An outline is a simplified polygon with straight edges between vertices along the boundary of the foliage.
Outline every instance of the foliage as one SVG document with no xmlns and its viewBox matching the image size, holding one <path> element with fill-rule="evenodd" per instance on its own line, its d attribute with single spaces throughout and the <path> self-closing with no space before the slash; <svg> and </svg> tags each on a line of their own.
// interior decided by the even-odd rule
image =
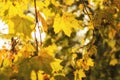
<svg viewBox="0 0 120 80">
<path fill-rule="evenodd" d="M 120 33 L 119 35 L 120 29 L 120 0 L 0 0 L 0 17 L 8 26 L 8 30 L 9 30 L 8 34 L 4 34 L 0 33 L 0 38 L 5 38 L 11 41 L 9 45 L 10 49 L 5 48 L 3 44 L 3 49 L 0 49 L 0 79 L 3 80 L 119 80 L 120 78 Z M 47 35 L 43 41 L 42 39 L 42 34 L 44 33 Z M 85 34 L 79 33 L 86 28 L 87 30 Z M 34 36 L 31 35 L 34 34 Z"/>
</svg>

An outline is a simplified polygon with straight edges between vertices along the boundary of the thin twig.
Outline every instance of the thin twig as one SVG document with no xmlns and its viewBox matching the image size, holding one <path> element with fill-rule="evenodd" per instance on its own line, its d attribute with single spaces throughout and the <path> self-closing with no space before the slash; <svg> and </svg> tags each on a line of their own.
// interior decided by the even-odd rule
<svg viewBox="0 0 120 80">
<path fill-rule="evenodd" d="M 37 12 L 36 1 L 37 0 L 34 0 L 34 3 L 35 13 L 36 25 L 38 22 Z"/>
<path fill-rule="evenodd" d="M 36 50 L 36 55 L 38 52 L 38 43 L 35 31 L 34 33 L 35 41 L 36 46 L 35 44 Z"/>
<path fill-rule="evenodd" d="M 38 15 L 36 4 L 36 0 L 34 0 L 35 13 L 36 23 L 36 25 L 38 28 L 40 36 L 40 45 L 42 45 L 42 39 L 41 32 L 39 26 L 39 22 L 38 17 L 37 13 Z M 38 25 L 37 26 L 37 24 L 38 24 Z"/>
<path fill-rule="evenodd" d="M 34 4 L 35 12 L 35 28 L 36 28 L 38 21 L 37 14 L 36 1 L 37 0 L 34 0 Z M 36 45 L 36 53 L 38 53 L 38 43 L 35 31 L 34 34 Z"/>
</svg>

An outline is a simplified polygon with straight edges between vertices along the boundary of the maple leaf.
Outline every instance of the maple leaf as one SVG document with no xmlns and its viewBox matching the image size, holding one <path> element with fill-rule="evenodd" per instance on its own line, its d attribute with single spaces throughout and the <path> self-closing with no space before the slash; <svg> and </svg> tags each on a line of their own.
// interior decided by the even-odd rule
<svg viewBox="0 0 120 80">
<path fill-rule="evenodd" d="M 114 48 L 115 44 L 116 44 L 116 40 L 108 40 L 107 42 L 110 47 L 113 48 Z"/>
<path fill-rule="evenodd" d="M 116 33 L 117 32 L 113 29 L 110 30 L 108 35 L 110 39 L 113 39 L 115 37 Z M 118 29 L 119 29 L 119 28 L 118 27 Z"/>
<path fill-rule="evenodd" d="M 17 1 L 9 1 L 1 2 L 0 4 L 1 5 L 0 8 L 1 6 L 0 13 L 1 11 L 0 16 L 3 18 L 1 19 L 7 20 L 12 17 L 18 15 L 24 15 L 23 12 L 27 9 L 27 5 L 26 0 L 23 1 L 25 2 L 21 1 L 23 2 Z M 22 3 L 22 4 L 21 5 L 21 3 Z"/>
<path fill-rule="evenodd" d="M 115 66 L 118 62 L 119 61 L 115 58 L 111 60 L 109 64 L 113 66 Z"/>
<path fill-rule="evenodd" d="M 20 34 L 24 36 L 25 37 L 31 37 L 31 33 L 33 29 L 32 27 L 33 23 L 33 19 L 32 18 L 27 16 L 21 17 L 17 15 L 17 16 L 12 17 L 11 20 L 13 22 L 13 26 L 11 25 L 12 23 L 8 25 L 10 25 L 9 28 L 11 30 L 10 28 L 12 28 L 14 31 L 11 32 L 14 32 L 14 34 Z M 11 33 L 10 31 L 9 33 Z"/>
<path fill-rule="evenodd" d="M 61 5 L 60 4 L 59 1 L 53 0 L 51 0 L 51 3 L 57 7 Z"/>
<path fill-rule="evenodd" d="M 93 65 L 94 67 L 94 63 L 92 59 L 90 58 L 88 58 L 87 61 L 87 65 L 92 67 Z"/>
<path fill-rule="evenodd" d="M 54 61 L 54 58 L 50 55 L 48 53 L 45 49 L 41 49 L 41 52 L 40 50 L 39 55 L 31 58 L 31 63 L 32 69 L 37 70 L 35 71 L 41 70 L 45 72 L 46 73 L 51 74 L 52 70 L 50 63 Z"/>
<path fill-rule="evenodd" d="M 35 47 L 34 49 L 33 45 L 29 42 L 23 46 L 20 50 L 17 55 L 20 56 L 22 55 L 27 58 L 33 54 L 34 51 L 35 53 Z M 28 48 L 28 46 L 29 46 L 29 47 Z M 21 53 L 23 54 L 20 54 Z"/>
<path fill-rule="evenodd" d="M 28 43 L 24 45 L 20 51 L 23 52 L 25 51 L 30 52 L 34 52 L 35 50 L 35 49 L 32 44 L 28 42 Z M 29 46 L 29 47 L 28 48 L 28 46 Z"/>
<path fill-rule="evenodd" d="M 61 17 L 59 14 L 56 15 L 53 26 L 54 28 L 54 32 L 57 33 L 61 31 L 63 31 L 65 34 L 66 35 L 70 37 L 71 33 L 72 33 L 72 29 L 75 28 L 79 27 L 80 26 L 79 23 L 72 14 L 68 13 L 64 13 Z"/>
<path fill-rule="evenodd" d="M 49 55 L 53 56 L 54 58 L 55 56 L 55 51 L 57 50 L 57 46 L 54 44 L 51 45 L 45 48 L 49 53 Z"/>
<path fill-rule="evenodd" d="M 24 59 L 20 62 L 21 64 L 19 66 L 19 70 L 18 74 L 19 76 L 23 76 L 25 79 L 26 80 L 31 80 L 28 78 L 32 77 L 32 79 L 34 79 L 36 78 L 30 75 L 35 75 L 35 72 L 42 71 L 47 74 L 51 74 L 52 70 L 51 66 L 50 65 L 51 62 L 54 61 L 54 58 L 47 53 L 46 51 L 42 50 L 41 52 L 40 50 L 40 55 L 39 56 L 35 56 L 29 59 L 30 58 L 26 58 Z M 38 72 L 37 74 L 40 76 L 40 75 Z M 25 74 L 27 75 L 24 75 Z"/>
<path fill-rule="evenodd" d="M 31 72 L 31 80 L 36 80 L 36 73 L 33 69 Z"/>
<path fill-rule="evenodd" d="M 83 69 L 79 69 L 81 70 L 76 70 L 74 73 L 74 77 L 75 75 L 74 80 L 78 80 L 79 77 L 79 80 L 83 80 L 81 79 L 86 77 L 84 70 L 83 72 Z"/>
<path fill-rule="evenodd" d="M 73 4 L 75 0 L 64 0 L 64 3 L 68 5 L 72 5 Z"/>
<path fill-rule="evenodd" d="M 82 80 L 82 78 L 86 77 L 85 73 L 81 68 L 78 73 L 79 75 L 79 79 Z"/>
<path fill-rule="evenodd" d="M 60 64 L 62 61 L 63 60 L 55 59 L 56 60 L 50 63 L 52 64 L 50 64 L 53 70 L 53 72 L 57 72 L 61 70 L 62 70 L 63 66 L 60 65 Z"/>
</svg>

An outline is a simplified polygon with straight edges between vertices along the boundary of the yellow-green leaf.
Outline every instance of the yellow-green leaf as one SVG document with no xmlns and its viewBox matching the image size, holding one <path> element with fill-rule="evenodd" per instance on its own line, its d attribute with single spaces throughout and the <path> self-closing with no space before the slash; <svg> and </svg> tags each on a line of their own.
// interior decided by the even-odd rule
<svg viewBox="0 0 120 80">
<path fill-rule="evenodd" d="M 17 15 L 17 16 L 12 17 L 11 19 L 14 25 L 12 26 L 11 27 L 12 22 L 9 27 L 10 28 L 12 28 L 13 29 L 14 27 L 14 31 L 13 30 L 12 33 L 14 32 L 15 33 L 13 34 L 18 34 L 23 36 L 26 37 L 31 37 L 31 33 L 33 28 L 32 27 L 33 23 L 34 23 L 32 18 L 27 16 L 23 16 L 23 17 Z M 10 30 L 11 30 L 11 29 L 10 29 Z M 11 32 L 10 32 L 10 33 L 11 33 Z"/>
<path fill-rule="evenodd" d="M 73 15 L 69 13 L 65 13 L 61 16 L 58 14 L 56 15 L 53 26 L 54 28 L 54 32 L 56 33 L 60 33 L 58 32 L 63 31 L 65 34 L 66 35 L 70 37 L 71 33 L 72 33 L 72 29 L 75 28 L 76 28 L 80 27 L 79 22 L 75 19 L 74 15 Z"/>
</svg>

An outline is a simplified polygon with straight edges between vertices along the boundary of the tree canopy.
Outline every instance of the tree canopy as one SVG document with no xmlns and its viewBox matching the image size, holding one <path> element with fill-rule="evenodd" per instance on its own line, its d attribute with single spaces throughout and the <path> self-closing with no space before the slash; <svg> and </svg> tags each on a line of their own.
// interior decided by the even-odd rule
<svg viewBox="0 0 120 80">
<path fill-rule="evenodd" d="M 9 48 L 5 47 L 5 44 L 0 51 L 0 80 L 119 80 L 120 78 L 120 33 L 120 0 L 0 0 L 0 18 L 4 23 L 8 25 L 8 33 L 4 33 L 0 32 L 0 38 L 9 40 Z"/>
</svg>

